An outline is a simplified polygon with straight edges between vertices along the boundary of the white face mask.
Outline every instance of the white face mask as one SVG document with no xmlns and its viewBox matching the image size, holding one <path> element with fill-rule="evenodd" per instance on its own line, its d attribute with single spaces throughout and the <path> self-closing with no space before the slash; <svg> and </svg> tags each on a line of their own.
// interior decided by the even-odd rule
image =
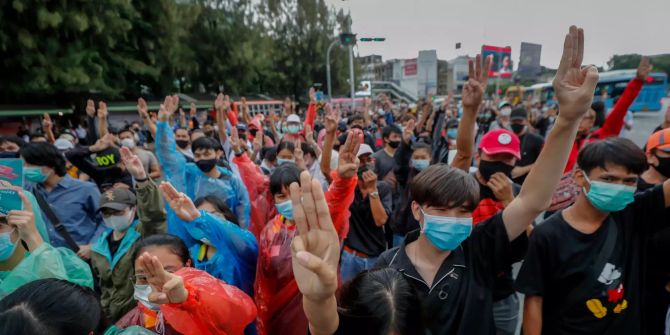
<svg viewBox="0 0 670 335">
<path fill-rule="evenodd" d="M 131 149 L 135 148 L 136 144 L 135 140 L 131 138 L 127 138 L 122 140 L 121 141 L 121 145 L 130 149 Z"/>
<path fill-rule="evenodd" d="M 149 302 L 149 295 L 153 290 L 150 285 L 146 284 L 144 285 L 134 284 L 134 298 L 148 308 L 155 311 L 160 311 L 160 305 Z"/>
<path fill-rule="evenodd" d="M 122 215 L 114 215 L 106 217 L 103 216 L 103 220 L 106 226 L 116 231 L 122 231 L 120 232 L 126 231 L 133 221 L 134 217 L 134 210 L 129 210 L 128 212 Z"/>
</svg>

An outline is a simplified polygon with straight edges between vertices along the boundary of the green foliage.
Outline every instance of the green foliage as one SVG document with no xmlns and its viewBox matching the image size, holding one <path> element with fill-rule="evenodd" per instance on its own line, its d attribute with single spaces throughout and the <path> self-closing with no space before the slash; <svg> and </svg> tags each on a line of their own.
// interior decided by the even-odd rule
<svg viewBox="0 0 670 335">
<path fill-rule="evenodd" d="M 624 55 L 613 55 L 607 63 L 609 70 L 629 69 L 633 69 L 637 68 L 641 58 L 641 55 L 637 54 L 628 54 Z M 653 66 L 653 72 L 664 72 L 670 76 L 670 54 L 661 54 L 663 55 L 649 56 L 650 61 Z"/>
<path fill-rule="evenodd" d="M 0 2 L 0 103 L 50 102 L 71 103 L 93 94 L 110 99 L 135 99 L 139 94 L 159 96 L 173 92 L 217 92 L 222 85 L 229 94 L 238 95 L 260 93 L 271 95 L 305 98 L 308 87 L 317 81 L 326 87 L 325 53 L 328 46 L 342 29 L 346 16 L 328 7 L 324 0 L 143 0 L 50 1 L 15 0 Z M 348 92 L 348 55 L 345 48 L 335 47 L 331 55 L 333 90 L 338 96 Z"/>
</svg>

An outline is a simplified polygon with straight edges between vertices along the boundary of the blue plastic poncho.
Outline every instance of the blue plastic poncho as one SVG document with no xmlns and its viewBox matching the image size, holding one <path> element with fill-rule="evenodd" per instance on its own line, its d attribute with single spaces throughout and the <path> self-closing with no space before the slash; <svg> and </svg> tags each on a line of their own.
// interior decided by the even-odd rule
<svg viewBox="0 0 670 335">
<path fill-rule="evenodd" d="M 248 193 L 240 178 L 230 170 L 217 166 L 222 175 L 219 179 L 208 177 L 193 163 L 187 163 L 185 158 L 177 151 L 174 136 L 167 122 L 157 122 L 156 141 L 156 153 L 167 179 L 178 191 L 183 192 L 193 200 L 208 195 L 213 195 L 223 199 L 228 206 L 236 215 L 241 227 L 247 228 L 249 224 L 250 204 Z"/>
<path fill-rule="evenodd" d="M 249 295 L 253 297 L 253 286 L 255 278 L 256 262 L 258 255 L 258 247 L 256 239 L 252 233 L 226 220 L 201 210 L 201 216 L 196 220 L 189 222 L 184 222 L 174 215 L 169 215 L 168 228 L 169 233 L 180 237 L 188 246 L 195 268 L 206 271 L 213 276 L 229 284 L 237 287 Z M 216 247 L 216 252 L 212 258 L 204 261 L 198 259 L 199 254 L 202 243 Z"/>
</svg>

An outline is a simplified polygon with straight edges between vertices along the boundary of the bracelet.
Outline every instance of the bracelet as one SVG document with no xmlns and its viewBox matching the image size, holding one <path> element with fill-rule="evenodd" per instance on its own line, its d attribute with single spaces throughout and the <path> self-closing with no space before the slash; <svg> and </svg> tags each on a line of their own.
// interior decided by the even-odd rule
<svg viewBox="0 0 670 335">
<path fill-rule="evenodd" d="M 148 180 L 148 177 L 146 177 L 142 179 L 135 179 L 135 182 L 139 183 L 140 182 L 144 182 Z"/>
</svg>

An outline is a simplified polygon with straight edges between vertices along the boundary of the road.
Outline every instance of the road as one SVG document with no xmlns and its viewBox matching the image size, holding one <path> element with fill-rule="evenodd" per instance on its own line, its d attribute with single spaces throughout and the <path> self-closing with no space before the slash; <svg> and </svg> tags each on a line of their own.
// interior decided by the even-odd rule
<svg viewBox="0 0 670 335">
<path fill-rule="evenodd" d="M 663 109 L 659 112 L 642 112 L 634 114 L 634 124 L 632 129 L 627 136 L 637 144 L 642 147 L 646 142 L 649 136 L 655 128 L 663 122 L 665 112 L 670 104 L 670 98 L 665 98 L 664 100 Z"/>
</svg>

